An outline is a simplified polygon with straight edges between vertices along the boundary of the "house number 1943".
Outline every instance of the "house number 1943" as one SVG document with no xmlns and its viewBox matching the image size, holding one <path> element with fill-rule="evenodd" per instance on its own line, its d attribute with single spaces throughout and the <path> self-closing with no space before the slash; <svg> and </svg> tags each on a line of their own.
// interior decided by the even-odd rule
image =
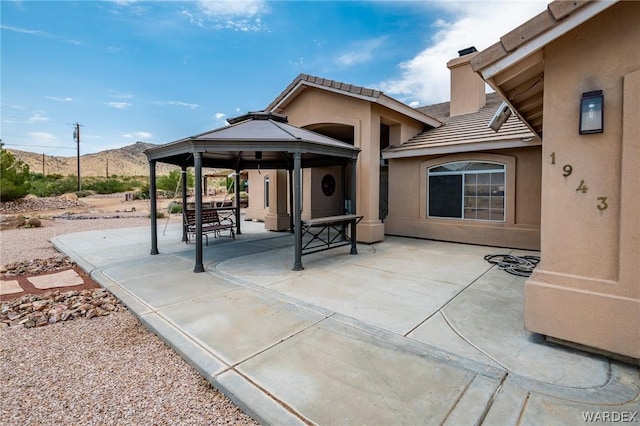
<svg viewBox="0 0 640 426">
<path fill-rule="evenodd" d="M 607 196 L 602 196 L 597 198 L 598 203 L 596 206 L 598 210 L 602 211 L 608 209 Z M 569 164 L 562 165 L 563 177 L 569 177 L 573 172 L 573 166 Z M 584 194 L 588 192 L 588 188 L 585 184 L 585 180 L 583 178 L 576 189 L 576 190 L 581 192 Z M 550 164 L 555 165 L 556 163 L 556 153 L 552 152 L 550 155 L 551 160 Z"/>
</svg>

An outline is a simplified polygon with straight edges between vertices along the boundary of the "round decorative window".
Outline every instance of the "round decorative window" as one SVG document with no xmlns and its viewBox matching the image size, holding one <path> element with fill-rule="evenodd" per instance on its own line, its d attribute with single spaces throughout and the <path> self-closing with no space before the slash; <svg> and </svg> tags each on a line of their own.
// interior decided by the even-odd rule
<svg viewBox="0 0 640 426">
<path fill-rule="evenodd" d="M 331 196 L 334 194 L 335 190 L 336 183 L 334 177 L 330 174 L 325 174 L 321 182 L 322 190 L 325 196 Z"/>
</svg>

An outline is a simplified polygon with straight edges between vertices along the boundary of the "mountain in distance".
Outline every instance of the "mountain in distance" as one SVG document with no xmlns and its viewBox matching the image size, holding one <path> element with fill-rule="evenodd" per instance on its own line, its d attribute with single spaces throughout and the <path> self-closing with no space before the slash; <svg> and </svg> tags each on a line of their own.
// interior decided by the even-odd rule
<svg viewBox="0 0 640 426">
<path fill-rule="evenodd" d="M 149 164 L 144 151 L 158 145 L 142 142 L 138 142 L 116 149 L 112 149 L 90 154 L 80 155 L 80 175 L 84 177 L 95 176 L 100 176 L 104 177 L 116 175 L 121 176 L 149 176 Z M 57 174 L 65 176 L 72 175 L 77 175 L 77 156 L 68 157 L 52 156 L 12 149 L 6 149 L 18 159 L 28 165 L 31 173 L 42 173 L 46 175 Z M 156 162 L 156 175 L 165 175 L 179 167 L 163 163 Z"/>
</svg>

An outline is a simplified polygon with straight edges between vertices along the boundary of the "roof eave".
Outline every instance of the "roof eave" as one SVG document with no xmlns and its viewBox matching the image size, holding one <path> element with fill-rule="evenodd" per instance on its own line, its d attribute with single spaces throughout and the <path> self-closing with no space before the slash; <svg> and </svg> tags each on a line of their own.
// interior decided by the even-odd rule
<svg viewBox="0 0 640 426">
<path fill-rule="evenodd" d="M 594 0 L 590 1 L 576 2 L 556 1 L 549 4 L 546 10 L 502 37 L 499 42 L 486 49 L 471 59 L 472 68 L 506 101 L 517 116 L 530 130 L 541 137 L 542 132 L 542 121 L 539 114 L 527 114 L 519 110 L 518 103 L 523 101 L 510 96 L 502 84 L 505 75 L 512 74 L 517 75 L 519 68 L 532 67 L 536 64 L 542 64 L 542 72 L 540 76 L 540 90 L 544 90 L 544 47 L 549 43 L 557 39 L 595 16 L 619 1 Z"/>
<path fill-rule="evenodd" d="M 546 11 L 501 38 L 501 41 L 486 49 L 471 59 L 471 64 L 474 71 L 479 73 L 486 80 L 491 79 L 498 73 L 514 65 L 518 62 L 541 49 L 547 44 L 555 40 L 615 4 L 617 1 L 596 0 L 583 3 L 572 13 L 562 16 L 560 20 L 546 29 L 528 38 L 525 42 L 518 44 L 509 41 L 510 35 L 526 25 L 543 14 L 553 15 L 552 5 L 559 2 L 551 3 Z"/>
<path fill-rule="evenodd" d="M 400 113 L 404 115 L 434 128 L 441 127 L 444 123 L 411 107 L 395 99 L 384 94 L 382 94 L 375 102 L 385 107 Z"/>
<path fill-rule="evenodd" d="M 482 142 L 469 142 L 434 146 L 430 147 L 422 147 L 413 149 L 409 148 L 403 150 L 393 151 L 382 151 L 382 159 L 393 159 L 408 158 L 426 156 L 450 154 L 479 151 L 528 147 L 537 146 L 541 146 L 541 140 L 537 137 L 531 136 L 527 138 L 517 138 L 506 140 L 497 140 Z"/>
</svg>

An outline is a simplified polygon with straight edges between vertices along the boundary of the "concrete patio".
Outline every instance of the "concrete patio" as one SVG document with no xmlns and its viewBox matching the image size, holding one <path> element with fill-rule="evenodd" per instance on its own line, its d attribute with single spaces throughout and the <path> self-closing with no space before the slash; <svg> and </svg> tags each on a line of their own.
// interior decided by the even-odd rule
<svg viewBox="0 0 640 426">
<path fill-rule="evenodd" d="M 245 411 L 264 424 L 502 424 L 582 424 L 589 415 L 620 413 L 640 422 L 640 378 L 638 368 L 595 355 L 551 344 L 523 328 L 524 278 L 513 276 L 484 261 L 483 255 L 501 253 L 530 254 L 506 249 L 393 237 L 375 245 L 358 244 L 359 255 L 350 255 L 348 246 L 303 257 L 304 271 L 293 272 L 293 235 L 265 232 L 261 223 L 242 222 L 243 233 L 235 239 L 215 238 L 204 249 L 205 273 L 193 273 L 194 245 L 181 242 L 181 227 L 172 223 L 158 239 L 160 255 L 150 256 L 150 231 L 148 227 L 86 232 L 55 237 L 52 242 L 124 302 L 139 319 Z"/>
</svg>

